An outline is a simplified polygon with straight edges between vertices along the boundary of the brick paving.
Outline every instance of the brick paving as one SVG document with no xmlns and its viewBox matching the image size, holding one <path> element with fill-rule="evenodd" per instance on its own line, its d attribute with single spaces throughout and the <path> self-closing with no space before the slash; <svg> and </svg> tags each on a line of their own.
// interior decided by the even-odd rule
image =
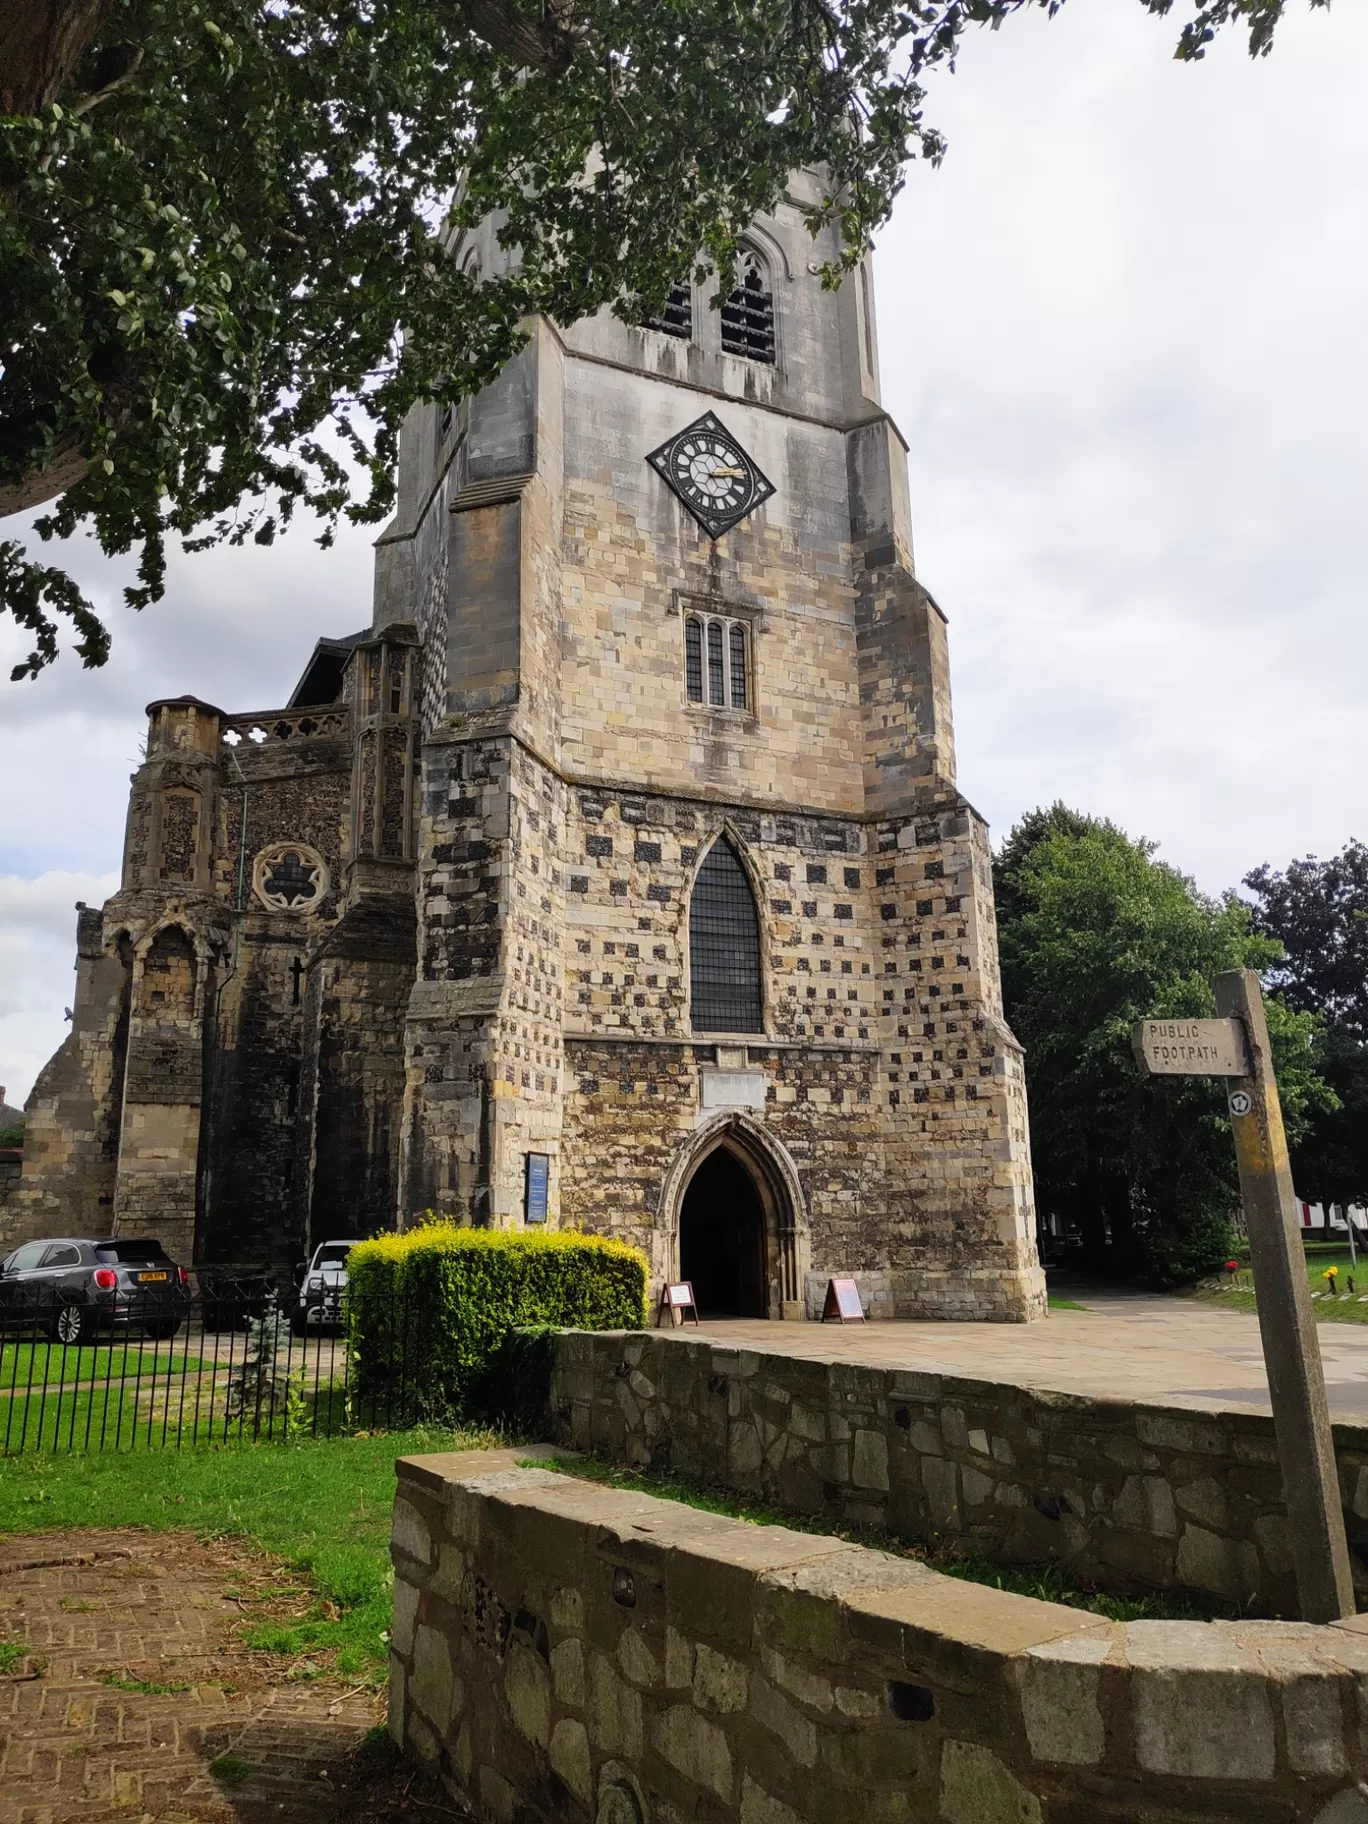
<svg viewBox="0 0 1368 1824">
<path fill-rule="evenodd" d="M 286 1823 L 356 1812 L 357 1746 L 383 1714 L 384 1697 L 327 1675 L 299 1677 L 302 1668 L 244 1645 L 242 1633 L 265 1617 L 297 1615 L 315 1599 L 294 1574 L 237 1541 L 200 1541 L 191 1534 L 120 1529 L 0 1539 L 0 1639 L 23 1644 L 28 1654 L 0 1682 L 0 1824 L 152 1824 L 188 1824 L 201 1820 Z M 210 1772 L 210 1763 L 225 1755 L 250 1770 L 234 1785 Z M 381 1812 L 408 1808 L 404 1774 Z"/>
</svg>

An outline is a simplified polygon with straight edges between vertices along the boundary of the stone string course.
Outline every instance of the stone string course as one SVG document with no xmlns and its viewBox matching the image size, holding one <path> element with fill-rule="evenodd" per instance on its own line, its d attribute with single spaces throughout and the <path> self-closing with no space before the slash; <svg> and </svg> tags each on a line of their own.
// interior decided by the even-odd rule
<svg viewBox="0 0 1368 1824">
<path fill-rule="evenodd" d="M 950 1579 L 912 1562 L 831 1539 L 748 1523 L 518 1465 L 519 1451 L 402 1459 L 392 1538 L 395 1578 L 390 1723 L 395 1740 L 491 1824 L 714 1824 L 1212 1824 L 1365 1824 L 1362 1778 L 1368 1761 L 1368 1637 L 1363 1624 L 1105 1622 L 1089 1614 Z"/>
<path fill-rule="evenodd" d="M 956 1541 L 1000 1562 L 1056 1562 L 1105 1589 L 1181 1588 L 1210 1594 L 1278 1616 L 1298 1613 L 1272 1422 L 1258 1413 L 1172 1409 L 1026 1389 L 999 1383 L 730 1349 L 677 1335 L 570 1332 L 558 1337 L 550 1403 L 564 1443 L 633 1464 L 664 1467 L 742 1492 L 757 1493 L 797 1512 L 882 1527 L 916 1542 Z M 1368 1551 L 1368 1429 L 1337 1424 L 1335 1435 L 1343 1500 L 1358 1580 Z"/>
</svg>

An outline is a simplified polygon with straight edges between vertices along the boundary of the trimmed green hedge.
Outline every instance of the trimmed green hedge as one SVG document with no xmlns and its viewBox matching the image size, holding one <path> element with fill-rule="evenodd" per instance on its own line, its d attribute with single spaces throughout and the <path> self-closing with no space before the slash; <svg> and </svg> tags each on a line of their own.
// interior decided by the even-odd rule
<svg viewBox="0 0 1368 1824">
<path fill-rule="evenodd" d="M 352 1390 L 361 1408 L 394 1409 L 394 1415 L 511 1417 L 527 1411 L 529 1390 L 518 1385 L 532 1361 L 528 1348 L 518 1346 L 514 1332 L 535 1328 L 640 1329 L 646 1318 L 647 1259 L 639 1250 L 619 1241 L 572 1232 L 526 1233 L 433 1224 L 355 1244 L 348 1258 L 348 1319 Z"/>
</svg>

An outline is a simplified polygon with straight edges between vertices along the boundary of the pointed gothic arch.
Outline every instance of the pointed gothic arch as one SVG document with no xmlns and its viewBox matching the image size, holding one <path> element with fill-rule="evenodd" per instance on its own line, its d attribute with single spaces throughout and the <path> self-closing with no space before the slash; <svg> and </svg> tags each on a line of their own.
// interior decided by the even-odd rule
<svg viewBox="0 0 1368 1824">
<path fill-rule="evenodd" d="M 729 834 L 723 831 L 706 852 L 694 878 L 689 913 L 690 1017 L 694 1032 L 759 1033 L 764 1031 L 763 975 L 760 912 L 750 877 Z"/>
<path fill-rule="evenodd" d="M 767 365 L 774 365 L 777 359 L 775 299 L 769 261 L 758 249 L 743 244 L 736 270 L 737 283 L 721 307 L 721 344 L 723 352 L 737 355 Z"/>
<path fill-rule="evenodd" d="M 762 1314 L 771 1318 L 801 1315 L 805 1278 L 810 1266 L 810 1232 L 805 1200 L 796 1163 L 783 1145 L 759 1120 L 739 1109 L 719 1113 L 685 1140 L 675 1155 L 662 1188 L 653 1253 L 653 1268 L 663 1280 L 680 1277 L 686 1260 L 688 1207 L 691 1189 L 703 1189 L 703 1176 L 715 1164 L 732 1163 L 746 1174 L 757 1203 L 761 1252 L 759 1265 L 762 1311 L 736 1311 L 735 1315 Z M 736 1286 L 744 1297 L 745 1285 Z"/>
</svg>

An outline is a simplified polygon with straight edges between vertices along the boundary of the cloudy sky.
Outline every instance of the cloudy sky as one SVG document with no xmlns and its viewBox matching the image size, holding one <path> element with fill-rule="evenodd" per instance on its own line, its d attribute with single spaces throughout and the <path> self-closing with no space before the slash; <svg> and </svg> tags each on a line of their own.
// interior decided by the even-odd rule
<svg viewBox="0 0 1368 1824">
<path fill-rule="evenodd" d="M 876 266 L 885 400 L 909 440 L 918 570 L 950 616 L 961 785 L 1002 836 L 1020 812 L 1058 797 L 1158 840 L 1164 855 L 1216 892 L 1262 861 L 1331 851 L 1368 830 L 1363 804 L 1368 668 L 1362 540 L 1368 496 L 1368 108 L 1368 7 L 1294 8 L 1271 58 L 1253 65 L 1234 35 L 1197 67 L 1171 61 L 1176 28 L 1121 0 L 1075 0 L 1053 23 L 1035 14 L 973 41 L 929 106 L 952 143 L 942 170 L 913 169 Z M 83 549 L 67 556 L 116 629 L 111 664 L 91 674 L 67 660 L 35 684 L 0 684 L 0 1081 L 16 1102 L 65 1031 L 76 899 L 97 902 L 115 888 L 127 787 L 150 698 L 187 690 L 237 710 L 281 703 L 317 634 L 350 631 L 369 620 L 369 546 L 362 535 L 323 555 L 303 530 L 273 549 L 173 559 L 167 601 L 137 617 L 119 605 L 124 571 Z M 0 678 L 22 644 L 0 621 Z"/>
</svg>

